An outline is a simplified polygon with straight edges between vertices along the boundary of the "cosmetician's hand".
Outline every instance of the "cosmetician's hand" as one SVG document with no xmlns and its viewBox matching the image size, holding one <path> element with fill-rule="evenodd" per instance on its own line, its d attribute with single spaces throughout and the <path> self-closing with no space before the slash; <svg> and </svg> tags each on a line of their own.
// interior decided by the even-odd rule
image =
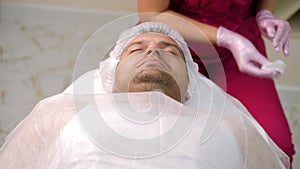
<svg viewBox="0 0 300 169">
<path fill-rule="evenodd" d="M 234 57 L 240 71 L 251 75 L 263 78 L 277 78 L 281 75 L 279 71 L 267 69 L 263 69 L 262 66 L 270 64 L 267 58 L 263 56 L 249 40 L 243 36 L 239 34 L 229 30 L 223 27 L 219 27 L 218 29 L 217 36 L 217 45 L 229 49 L 232 53 Z"/>
<path fill-rule="evenodd" d="M 262 10 L 257 13 L 256 17 L 256 21 L 260 31 L 263 36 L 264 36 L 271 41 L 276 51 L 280 51 L 282 50 L 285 56 L 288 56 L 289 52 L 289 37 L 291 30 L 291 28 L 288 22 L 282 19 L 278 19 L 274 18 L 273 14 L 268 10 Z"/>
</svg>

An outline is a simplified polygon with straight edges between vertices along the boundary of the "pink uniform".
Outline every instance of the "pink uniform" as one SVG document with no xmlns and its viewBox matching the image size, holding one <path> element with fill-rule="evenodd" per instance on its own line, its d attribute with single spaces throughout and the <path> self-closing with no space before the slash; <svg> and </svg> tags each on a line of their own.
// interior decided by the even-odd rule
<svg viewBox="0 0 300 169">
<path fill-rule="evenodd" d="M 229 94 L 240 100 L 242 102 L 252 115 L 260 124 L 274 141 L 290 158 L 292 163 L 292 157 L 295 152 L 292 140 L 292 135 L 275 87 L 273 80 L 257 78 L 240 72 L 234 59 L 230 51 L 222 47 L 214 46 L 219 56 L 206 52 L 202 53 L 203 49 L 203 45 L 193 43 L 192 51 L 194 60 L 198 63 L 200 72 L 207 76 L 225 90 Z M 170 0 L 169 9 L 176 11 L 189 17 L 204 23 L 218 27 L 221 26 L 238 33 L 249 39 L 264 56 L 266 56 L 265 46 L 259 30 L 256 24 L 254 5 L 251 0 L 174 0 Z M 224 74 L 222 69 L 218 65 L 221 61 L 224 69 L 226 81 L 226 86 L 224 86 Z"/>
</svg>

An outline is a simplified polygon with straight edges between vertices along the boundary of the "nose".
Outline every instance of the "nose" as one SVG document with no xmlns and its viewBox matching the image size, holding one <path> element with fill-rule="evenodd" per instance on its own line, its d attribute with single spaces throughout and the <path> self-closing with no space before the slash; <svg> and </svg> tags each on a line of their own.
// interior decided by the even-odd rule
<svg viewBox="0 0 300 169">
<path fill-rule="evenodd" d="M 146 53 L 148 55 L 155 55 L 159 56 L 160 54 L 159 50 L 158 49 L 150 48 L 152 49 L 148 49 Z"/>
</svg>

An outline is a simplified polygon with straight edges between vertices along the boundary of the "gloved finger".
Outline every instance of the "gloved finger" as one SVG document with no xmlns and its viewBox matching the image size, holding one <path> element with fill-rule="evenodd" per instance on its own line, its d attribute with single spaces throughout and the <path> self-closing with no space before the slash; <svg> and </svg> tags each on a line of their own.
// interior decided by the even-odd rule
<svg viewBox="0 0 300 169">
<path fill-rule="evenodd" d="M 252 55 L 252 57 L 250 61 L 242 66 L 241 65 L 240 71 L 246 73 L 250 74 L 250 75 L 262 78 L 268 78 L 270 79 L 279 77 L 280 72 L 278 72 L 275 70 L 268 70 L 262 69 L 263 65 L 265 65 L 269 64 L 269 60 L 261 54 L 259 53 L 255 54 L 257 55 Z"/>
<path fill-rule="evenodd" d="M 286 41 L 283 47 L 284 51 L 283 49 L 284 52 L 284 55 L 287 57 L 289 54 L 289 41 Z"/>
<path fill-rule="evenodd" d="M 275 35 L 276 30 L 275 29 L 275 25 L 271 26 L 268 26 L 266 29 L 266 33 L 267 31 L 268 38 L 273 39 Z"/>
<path fill-rule="evenodd" d="M 279 78 L 281 74 L 280 73 L 280 72 L 273 70 L 262 69 L 253 64 L 249 64 L 240 71 L 251 75 L 254 76 L 261 78 L 269 78 L 267 79 Z"/>
<path fill-rule="evenodd" d="M 288 27 L 284 33 L 283 37 L 282 38 L 283 47 L 282 47 L 284 55 L 287 56 L 288 56 L 289 50 L 288 52 L 289 48 L 289 40 L 290 30 Z"/>
<path fill-rule="evenodd" d="M 254 55 L 252 59 L 251 60 L 252 62 L 257 63 L 256 66 L 257 64 L 261 66 L 269 63 L 269 60 L 261 54 L 259 53 L 255 55 Z"/>
<path fill-rule="evenodd" d="M 278 25 L 277 23 L 277 30 L 275 36 L 273 40 L 273 45 L 276 51 L 280 51 L 283 47 L 283 43 L 284 45 L 286 41 L 288 41 L 290 28 L 286 26 L 289 26 L 284 23 L 286 22 L 281 21 L 277 21 Z"/>
<path fill-rule="evenodd" d="M 259 22 L 258 23 L 259 28 L 263 36 L 264 36 L 268 39 L 272 41 L 273 37 L 274 38 L 276 31 L 276 25 L 272 22 L 274 21 L 266 20 L 266 19 Z"/>
<path fill-rule="evenodd" d="M 264 78 L 270 78 L 271 79 L 278 78 L 282 75 L 281 74 L 279 71 L 273 70 L 268 70 L 260 69 L 260 73 L 259 77 Z"/>
</svg>

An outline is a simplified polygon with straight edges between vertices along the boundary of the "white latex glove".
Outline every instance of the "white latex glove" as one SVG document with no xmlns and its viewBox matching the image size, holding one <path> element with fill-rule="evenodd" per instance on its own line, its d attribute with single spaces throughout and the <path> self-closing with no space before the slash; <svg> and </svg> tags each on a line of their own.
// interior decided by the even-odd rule
<svg viewBox="0 0 300 169">
<path fill-rule="evenodd" d="M 263 36 L 264 36 L 271 41 L 276 51 L 280 51 L 283 50 L 284 55 L 288 57 L 289 51 L 289 37 L 291 29 L 291 28 L 288 22 L 284 20 L 274 18 L 273 14 L 268 10 L 262 10 L 257 13 L 256 17 L 256 21 L 260 31 Z"/>
<path fill-rule="evenodd" d="M 248 39 L 243 36 L 239 34 L 229 30 L 223 27 L 219 27 L 217 34 L 217 45 L 228 49 L 231 51 L 240 71 L 251 75 L 263 78 L 276 78 L 280 77 L 281 73 L 273 69 L 262 69 L 262 66 L 266 65 L 270 64 L 269 63 L 268 59 L 264 57 Z"/>
</svg>

